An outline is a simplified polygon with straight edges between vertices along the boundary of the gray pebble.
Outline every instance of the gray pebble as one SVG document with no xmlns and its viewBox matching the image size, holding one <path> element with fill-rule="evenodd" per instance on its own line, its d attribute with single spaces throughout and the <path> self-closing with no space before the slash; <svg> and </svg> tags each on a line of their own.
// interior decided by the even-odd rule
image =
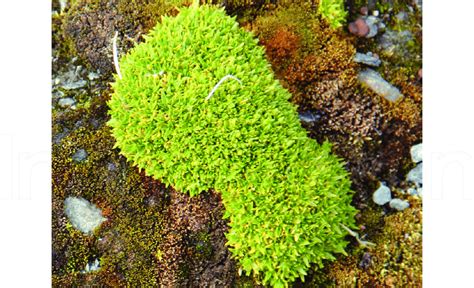
<svg viewBox="0 0 474 288">
<path fill-rule="evenodd" d="M 412 196 L 418 195 L 418 192 L 416 188 L 409 188 L 408 187 L 407 192 L 409 195 L 414 195 Z"/>
<path fill-rule="evenodd" d="M 96 207 L 95 205 L 84 199 L 79 197 L 67 197 L 64 202 L 65 208 L 65 213 L 67 216 L 73 227 L 77 229 L 86 234 L 90 233 L 106 220 L 102 215 L 101 210 Z"/>
<path fill-rule="evenodd" d="M 422 143 L 418 143 L 420 144 L 413 145 L 410 150 L 410 152 L 412 160 L 414 163 L 418 163 L 422 161 Z"/>
<path fill-rule="evenodd" d="M 97 79 L 101 76 L 99 74 L 94 72 L 90 72 L 87 77 L 88 77 L 88 79 L 92 81 L 93 80 Z"/>
<path fill-rule="evenodd" d="M 60 91 L 61 90 L 57 90 L 53 92 L 52 93 L 52 98 L 55 99 L 56 99 L 64 97 L 64 92 Z"/>
<path fill-rule="evenodd" d="M 92 262 L 87 264 L 85 268 L 86 269 L 81 272 L 86 273 L 91 272 L 99 270 L 100 266 L 100 263 L 98 259 L 94 259 L 96 260 Z"/>
<path fill-rule="evenodd" d="M 77 162 L 82 162 L 86 159 L 88 155 L 86 151 L 83 149 L 79 149 L 72 157 L 73 160 Z"/>
<path fill-rule="evenodd" d="M 380 183 L 380 185 L 378 189 L 373 193 L 372 197 L 374 202 L 379 205 L 383 205 L 387 203 L 392 199 L 391 197 L 391 193 L 390 189 L 386 186 L 384 184 Z"/>
<path fill-rule="evenodd" d="M 354 57 L 354 61 L 358 63 L 362 63 L 367 65 L 377 67 L 381 64 L 381 60 L 371 55 L 373 54 L 369 52 L 370 53 L 365 54 L 357 52 Z"/>
<path fill-rule="evenodd" d="M 390 207 L 399 211 L 402 211 L 409 207 L 410 207 L 410 205 L 407 201 L 396 198 L 394 199 L 392 199 L 389 204 Z"/>
<path fill-rule="evenodd" d="M 58 101 L 58 105 L 63 108 L 71 107 L 71 106 L 75 104 L 75 100 L 71 98 L 67 97 L 68 98 L 63 98 Z"/>
<path fill-rule="evenodd" d="M 412 182 L 418 185 L 422 184 L 422 167 L 423 163 L 419 163 L 416 167 L 411 170 L 410 171 L 407 176 L 407 181 Z"/>
<path fill-rule="evenodd" d="M 366 85 L 372 90 L 379 95 L 392 102 L 396 102 L 399 98 L 403 97 L 398 88 L 395 87 L 381 77 L 379 73 L 369 68 L 359 72 L 358 76 L 358 80 L 362 83 Z"/>
<path fill-rule="evenodd" d="M 67 90 L 71 90 L 81 88 L 87 85 L 87 81 L 85 80 L 80 80 L 72 82 L 67 82 L 60 86 L 63 88 Z"/>
<path fill-rule="evenodd" d="M 370 16 L 366 17 L 365 21 L 369 28 L 369 33 L 364 37 L 368 38 L 371 38 L 377 35 L 378 31 L 378 24 L 379 20 L 377 17 L 373 16 Z"/>
<path fill-rule="evenodd" d="M 319 115 L 314 114 L 309 111 L 307 111 L 299 113 L 299 119 L 303 122 L 307 123 L 311 123 L 316 121 L 320 119 Z"/>
</svg>

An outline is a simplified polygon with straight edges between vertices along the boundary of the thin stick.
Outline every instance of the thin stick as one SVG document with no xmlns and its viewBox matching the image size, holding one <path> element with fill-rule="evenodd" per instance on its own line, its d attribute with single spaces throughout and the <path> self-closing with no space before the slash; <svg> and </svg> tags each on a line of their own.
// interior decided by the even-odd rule
<svg viewBox="0 0 474 288">
<path fill-rule="evenodd" d="M 206 98 L 205 99 L 206 101 L 210 99 L 213 95 L 219 86 L 226 80 L 230 78 L 231 78 L 237 81 L 242 85 L 242 83 L 238 78 L 234 76 L 229 74 L 229 75 L 224 76 L 213 88 Z"/>
<path fill-rule="evenodd" d="M 122 79 L 122 75 L 121 74 L 119 65 L 118 60 L 117 43 L 118 32 L 116 30 L 113 40 L 113 57 L 115 69 L 120 79 Z"/>
</svg>

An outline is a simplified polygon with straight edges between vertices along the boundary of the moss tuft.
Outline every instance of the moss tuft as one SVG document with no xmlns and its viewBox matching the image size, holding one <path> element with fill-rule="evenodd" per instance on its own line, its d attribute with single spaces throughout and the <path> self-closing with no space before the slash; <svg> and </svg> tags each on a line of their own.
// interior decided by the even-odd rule
<svg viewBox="0 0 474 288">
<path fill-rule="evenodd" d="M 108 123 L 111 127 L 121 153 L 150 176 L 193 196 L 213 188 L 220 192 L 226 209 L 224 217 L 229 219 L 230 230 L 226 235 L 231 252 L 239 261 L 245 272 L 261 276 L 262 283 L 285 287 L 297 277 L 303 278 L 312 262 L 322 267 L 324 260 L 333 260 L 333 253 L 344 253 L 346 231 L 339 225 L 353 226 L 355 209 L 350 206 L 351 194 L 347 173 L 339 159 L 330 154 L 330 146 L 327 142 L 321 145 L 306 136 L 306 132 L 300 125 L 295 107 L 288 102 L 291 95 L 274 79 L 262 49 L 252 35 L 239 28 L 237 23 L 220 9 L 206 6 L 183 8 L 176 18 L 165 17 L 146 37 L 146 42 L 135 47 L 120 61 L 123 78 L 113 83 L 114 94 L 109 102 L 111 119 Z M 228 75 L 239 78 L 225 81 L 216 91 L 214 86 Z"/>
</svg>

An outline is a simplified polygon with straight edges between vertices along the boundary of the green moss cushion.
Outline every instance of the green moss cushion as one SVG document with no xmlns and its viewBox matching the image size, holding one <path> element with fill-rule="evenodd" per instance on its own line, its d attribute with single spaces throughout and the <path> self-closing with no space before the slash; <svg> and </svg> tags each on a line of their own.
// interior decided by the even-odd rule
<svg viewBox="0 0 474 288">
<path fill-rule="evenodd" d="M 226 208 L 225 217 L 229 218 L 230 231 L 227 235 L 229 249 L 241 264 L 244 271 L 254 273 L 263 283 L 278 287 L 286 286 L 296 278 L 304 276 L 313 262 L 321 266 L 324 259 L 334 259 L 333 253 L 343 253 L 345 232 L 339 224 L 353 227 L 355 210 L 350 204 L 351 199 L 350 182 L 341 162 L 331 154 L 329 144 L 320 145 L 306 136 L 306 132 L 300 125 L 295 106 L 288 102 L 290 95 L 275 79 L 262 49 L 252 35 L 239 27 L 235 19 L 227 16 L 223 10 L 207 6 L 183 8 L 176 18 L 166 18 L 151 31 L 144 43 L 138 45 L 119 61 L 123 78 L 113 83 L 114 94 L 109 102 L 111 119 L 109 123 L 122 154 L 152 177 L 191 195 L 212 189 L 220 192 Z"/>
</svg>

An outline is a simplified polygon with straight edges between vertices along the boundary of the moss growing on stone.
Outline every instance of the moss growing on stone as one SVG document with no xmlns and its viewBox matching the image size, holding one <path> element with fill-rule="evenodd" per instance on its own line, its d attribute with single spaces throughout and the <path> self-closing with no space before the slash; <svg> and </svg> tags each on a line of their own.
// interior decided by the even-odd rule
<svg viewBox="0 0 474 288">
<path fill-rule="evenodd" d="M 253 36 L 239 28 L 237 23 L 220 9 L 205 6 L 182 9 L 176 18 L 165 17 L 146 37 L 146 42 L 135 47 L 119 62 L 123 78 L 117 77 L 113 86 L 114 94 L 109 102 L 111 118 L 109 122 L 122 154 L 148 174 L 179 190 L 195 195 L 212 188 L 221 193 L 226 210 L 224 217 L 229 218 L 228 245 L 245 272 L 260 276 L 263 283 L 279 287 L 286 286 L 299 276 L 303 279 L 312 262 L 322 267 L 324 260 L 334 259 L 333 253 L 344 253 L 346 231 L 339 224 L 353 227 L 355 210 L 350 206 L 351 196 L 347 174 L 339 159 L 330 154 L 330 144 L 321 145 L 307 137 L 298 120 L 295 107 L 288 102 L 290 95 L 274 78 L 264 57 L 262 48 L 257 46 Z M 230 77 L 235 77 L 225 82 L 221 82 Z"/>
</svg>

